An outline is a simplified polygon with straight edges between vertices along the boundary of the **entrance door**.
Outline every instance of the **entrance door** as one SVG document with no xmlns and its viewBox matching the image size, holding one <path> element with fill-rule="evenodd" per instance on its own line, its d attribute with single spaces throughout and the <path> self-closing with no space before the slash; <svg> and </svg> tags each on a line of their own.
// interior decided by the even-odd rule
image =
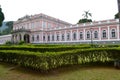
<svg viewBox="0 0 120 80">
<path fill-rule="evenodd" d="M 24 38 L 25 43 L 30 43 L 30 38 L 28 34 L 26 34 L 25 33 Z"/>
</svg>

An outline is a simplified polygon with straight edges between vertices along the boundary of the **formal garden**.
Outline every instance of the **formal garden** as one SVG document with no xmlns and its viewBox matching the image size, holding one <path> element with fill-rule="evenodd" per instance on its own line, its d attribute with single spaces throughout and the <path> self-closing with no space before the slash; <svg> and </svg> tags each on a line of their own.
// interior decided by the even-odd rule
<svg viewBox="0 0 120 80">
<path fill-rule="evenodd" d="M 4 70 L 4 67 L 0 67 L 1 71 L 0 75 L 3 74 L 5 74 L 4 71 L 9 70 L 10 67 L 10 70 L 9 73 L 11 73 L 11 71 L 19 67 L 20 68 L 22 68 L 20 71 L 22 71 L 22 74 L 28 75 L 30 70 L 31 73 L 30 75 L 32 74 L 37 75 L 42 74 L 41 76 L 43 79 L 41 80 L 48 80 L 46 75 L 48 75 L 54 77 L 53 75 L 60 73 L 59 77 L 64 74 L 66 75 L 62 77 L 71 75 L 76 76 L 76 72 L 77 73 L 78 77 L 70 79 L 66 77 L 64 80 L 78 80 L 79 76 L 84 76 L 79 79 L 84 80 L 86 80 L 85 76 L 92 75 L 98 76 L 99 75 L 104 76 L 102 75 L 106 73 L 109 74 L 108 76 L 112 74 L 116 76 L 117 75 L 119 70 L 114 68 L 114 61 L 120 59 L 120 53 L 119 55 L 120 49 L 120 45 L 92 45 L 92 46 L 88 44 L 28 44 L 14 45 L 10 45 L 6 44 L 8 45 L 1 45 L 0 48 L 0 62 L 1 62 L 0 66 L 7 66 L 7 68 L 9 68 Z M 104 79 L 95 77 L 94 79 L 97 80 L 104 80 L 108 79 L 108 77 Z M 120 78 L 120 77 L 117 77 L 116 80 L 119 80 Z M 56 80 L 56 79 L 50 78 L 50 80 Z M 86 79 L 89 80 L 93 80 L 93 78 L 89 78 L 91 79 Z M 24 71 L 27 71 L 27 74 L 25 74 L 26 72 L 24 74 Z M 38 79 L 30 79 L 33 80 L 40 80 Z M 11 78 L 10 80 L 16 80 L 12 78 Z M 17 74 L 19 72 L 19 69 L 18 68 Z M 108 72 L 109 73 L 103 71 L 107 70 Z M 64 79 L 57 79 L 59 80 L 63 80 Z M 16 73 L 16 72 L 13 72 L 12 74 Z M 9 80 L 8 78 L 5 80 Z M 109 72 L 110 70 L 112 73 Z M 94 75 L 97 74 L 98 72 L 98 75 Z M 24 80 L 28 80 L 28 77 L 27 79 Z M 8 66 L 12 66 L 12 68 L 11 67 Z M 88 72 L 85 71 L 88 70 Z M 99 73 L 100 70 L 100 75 Z M 75 74 L 72 73 L 74 73 L 75 71 Z M 94 73 L 89 73 L 92 72 Z M 112 80 L 114 79 L 109 79 Z M 35 77 L 34 75 L 33 77 Z M 38 77 L 40 78 L 40 76 Z M 3 73 L 2 72 L 3 70 Z M 37 74 L 36 73 L 37 71 Z M 56 73 L 57 72 L 59 73 Z"/>
</svg>

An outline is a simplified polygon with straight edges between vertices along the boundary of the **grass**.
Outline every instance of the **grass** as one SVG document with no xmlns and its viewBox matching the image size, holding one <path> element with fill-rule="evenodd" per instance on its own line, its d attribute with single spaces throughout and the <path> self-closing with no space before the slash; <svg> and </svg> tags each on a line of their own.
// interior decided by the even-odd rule
<svg viewBox="0 0 120 80">
<path fill-rule="evenodd" d="M 115 69 L 113 68 L 115 67 L 103 66 L 105 67 L 101 66 L 79 66 L 81 65 L 77 66 L 67 67 L 57 69 L 53 71 L 46 73 L 42 73 L 33 71 L 28 69 L 22 68 L 18 66 L 13 65 L 4 63 L 0 63 L 0 80 L 120 80 L 120 71 Z"/>
</svg>

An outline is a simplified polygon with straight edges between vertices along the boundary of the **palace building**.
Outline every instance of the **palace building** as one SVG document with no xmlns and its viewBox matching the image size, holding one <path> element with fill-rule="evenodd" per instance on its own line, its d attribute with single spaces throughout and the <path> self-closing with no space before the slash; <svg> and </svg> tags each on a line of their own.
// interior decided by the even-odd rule
<svg viewBox="0 0 120 80">
<path fill-rule="evenodd" d="M 117 19 L 106 20 L 100 21 L 96 21 L 88 23 L 78 24 L 72 24 L 52 17 L 41 13 L 41 14 L 34 15 L 28 16 L 28 15 L 18 19 L 18 20 L 14 22 L 13 29 L 11 36 L 11 40 L 13 43 L 17 43 L 21 41 L 25 41 L 27 43 L 92 43 L 90 42 L 97 43 L 118 43 L 120 40 L 120 29 L 119 20 Z"/>
</svg>

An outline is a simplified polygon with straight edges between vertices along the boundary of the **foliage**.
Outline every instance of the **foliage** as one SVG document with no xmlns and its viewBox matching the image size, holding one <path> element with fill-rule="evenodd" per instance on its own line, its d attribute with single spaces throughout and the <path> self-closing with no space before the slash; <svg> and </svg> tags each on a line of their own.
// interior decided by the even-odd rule
<svg viewBox="0 0 120 80">
<path fill-rule="evenodd" d="M 13 28 L 13 21 L 10 21 L 6 23 L 7 28 L 0 32 L 0 35 L 4 35 L 11 34 L 11 32 Z"/>
<path fill-rule="evenodd" d="M 0 50 L 22 50 L 26 51 L 39 52 L 43 52 L 41 53 L 48 52 L 57 52 L 66 51 L 80 49 L 85 49 L 90 48 L 90 45 L 79 46 L 78 44 L 78 46 L 70 45 L 72 46 L 68 45 L 70 46 L 62 45 L 63 46 L 55 45 L 25 45 L 17 46 L 13 45 L 15 46 L 0 46 Z"/>
<path fill-rule="evenodd" d="M 2 12 L 2 8 L 0 6 L 0 28 L 2 25 L 2 23 L 5 18 L 4 17 L 4 13 Z"/>
<path fill-rule="evenodd" d="M 120 59 L 120 53 L 119 55 L 120 49 L 119 47 L 114 47 L 114 45 L 112 49 L 111 47 L 105 48 L 89 48 L 83 49 L 77 46 L 78 47 L 74 46 L 75 47 L 71 46 L 75 49 L 73 49 L 70 47 L 58 47 L 60 46 L 52 47 L 47 47 L 41 48 L 43 47 L 37 47 L 37 50 L 36 50 L 35 46 L 26 47 L 8 46 L 0 46 L 0 61 L 5 62 L 7 62 L 15 64 L 29 68 L 33 69 L 34 70 L 45 71 L 45 72 L 50 70 L 53 69 L 64 66 L 79 64 L 95 63 L 99 64 L 100 63 L 106 63 L 104 64 L 110 63 L 117 59 Z M 42 50 L 39 52 L 35 52 L 38 50 Z M 29 49 L 29 51 L 26 50 Z M 44 53 L 41 52 L 44 51 Z M 33 51 L 30 51 L 31 50 Z"/>
<path fill-rule="evenodd" d="M 25 41 L 21 41 L 17 44 L 21 45 L 25 44 Z"/>
<path fill-rule="evenodd" d="M 77 24 L 89 22 L 92 22 L 92 20 L 87 18 L 90 17 L 88 16 L 92 17 L 92 14 L 88 11 L 84 11 L 84 14 L 82 15 L 84 18 L 79 20 Z"/>
<path fill-rule="evenodd" d="M 92 20 L 90 19 L 80 19 L 77 24 L 83 23 L 92 22 Z"/>
<path fill-rule="evenodd" d="M 85 18 L 83 19 L 88 19 L 89 16 L 92 17 L 92 14 L 88 11 L 84 11 L 84 14 L 82 16 Z"/>
<path fill-rule="evenodd" d="M 116 13 L 118 14 L 115 14 L 114 18 L 116 19 L 120 19 L 119 18 L 120 13 Z"/>
<path fill-rule="evenodd" d="M 10 41 L 8 41 L 4 44 L 8 45 L 12 45 L 12 42 Z"/>
</svg>

